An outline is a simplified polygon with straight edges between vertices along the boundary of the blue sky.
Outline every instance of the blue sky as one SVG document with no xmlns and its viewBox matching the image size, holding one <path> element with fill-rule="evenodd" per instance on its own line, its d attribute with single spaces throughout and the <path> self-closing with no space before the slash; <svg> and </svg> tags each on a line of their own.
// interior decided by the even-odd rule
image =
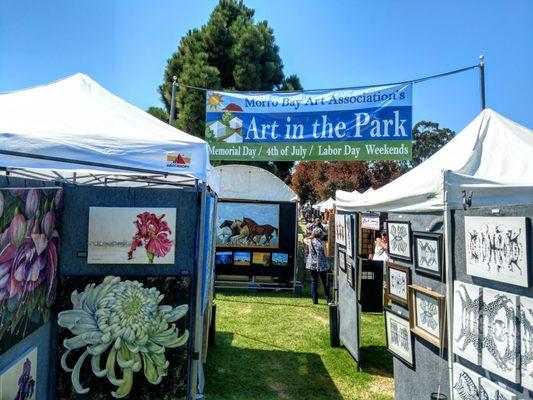
<svg viewBox="0 0 533 400">
<path fill-rule="evenodd" d="M 287 74 L 298 73 L 305 88 L 337 87 L 391 82 L 410 79 L 476 64 L 481 53 L 486 56 L 487 106 L 529 127 L 533 127 L 533 0 L 490 1 L 390 1 L 248 0 L 245 4 L 256 9 L 256 20 L 267 19 L 274 30 Z M 203 25 L 217 2 L 213 0 L 191 1 L 65 1 L 0 0 L 0 91 L 13 90 L 48 82 L 79 72 L 85 72 L 110 91 L 144 109 L 152 105 L 160 105 L 157 87 L 161 82 L 167 58 L 176 50 L 179 40 L 188 30 Z M 480 110 L 479 79 L 477 69 L 459 75 L 414 85 L 414 122 L 424 119 L 440 122 L 444 126 L 460 131 Z"/>
</svg>

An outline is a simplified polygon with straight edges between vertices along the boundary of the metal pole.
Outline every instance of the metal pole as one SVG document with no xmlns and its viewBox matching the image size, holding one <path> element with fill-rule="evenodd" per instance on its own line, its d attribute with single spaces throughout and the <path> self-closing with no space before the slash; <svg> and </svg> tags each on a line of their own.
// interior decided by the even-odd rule
<svg viewBox="0 0 533 400">
<path fill-rule="evenodd" d="M 485 96 L 485 73 L 484 56 L 480 54 L 479 58 L 480 62 L 479 64 L 480 72 L 480 76 L 481 96 L 481 107 L 483 111 L 486 107 Z"/>
<path fill-rule="evenodd" d="M 171 103 L 170 107 L 169 124 L 173 126 L 175 111 L 175 103 L 176 91 L 177 83 L 176 85 L 177 77 L 173 76 L 172 88 Z"/>
</svg>

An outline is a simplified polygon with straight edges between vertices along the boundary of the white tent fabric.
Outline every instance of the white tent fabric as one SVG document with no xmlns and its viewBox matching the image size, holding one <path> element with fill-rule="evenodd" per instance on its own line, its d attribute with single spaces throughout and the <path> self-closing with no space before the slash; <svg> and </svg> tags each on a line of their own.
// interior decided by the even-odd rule
<svg viewBox="0 0 533 400">
<path fill-rule="evenodd" d="M 299 199 L 296 193 L 280 179 L 273 174 L 261 168 L 247 165 L 223 165 L 215 168 L 220 178 L 220 184 L 219 199 L 270 201 L 281 202 L 297 202 Z"/>
<path fill-rule="evenodd" d="M 463 191 L 474 191 L 472 202 L 473 207 L 525 204 L 533 204 L 533 163 L 531 159 L 533 152 L 533 131 L 504 117 L 493 110 L 487 109 L 482 112 L 450 142 L 422 164 L 381 188 L 363 197 L 337 203 L 337 208 L 349 211 L 373 211 L 418 212 L 444 210 L 445 204 L 450 208 L 461 208 L 463 204 Z"/>
<path fill-rule="evenodd" d="M 132 174 L 108 166 L 116 166 L 165 173 L 169 181 L 192 180 L 197 179 L 207 182 L 213 190 L 218 191 L 218 177 L 209 162 L 209 147 L 205 141 L 174 128 L 107 91 L 89 77 L 80 73 L 53 83 L 24 90 L 0 94 L 0 151 L 23 153 L 33 156 L 45 156 L 49 159 L 0 154 L 0 166 L 30 170 L 48 175 L 51 170 L 61 175 L 75 172 L 80 176 L 90 176 L 94 174 L 109 173 Z M 94 165 L 62 162 L 58 158 L 99 165 Z M 77 182 L 84 183 L 79 176 Z"/>
<path fill-rule="evenodd" d="M 329 197 L 331 198 L 329 198 L 320 204 L 319 208 L 320 212 L 325 212 L 326 210 L 330 210 L 334 208 L 336 203 L 334 198 Z"/>
<path fill-rule="evenodd" d="M 360 198 L 363 194 L 355 190 L 351 192 L 342 190 L 337 190 L 335 194 L 335 198 L 337 199 L 337 202 L 349 202 L 354 201 Z"/>
</svg>

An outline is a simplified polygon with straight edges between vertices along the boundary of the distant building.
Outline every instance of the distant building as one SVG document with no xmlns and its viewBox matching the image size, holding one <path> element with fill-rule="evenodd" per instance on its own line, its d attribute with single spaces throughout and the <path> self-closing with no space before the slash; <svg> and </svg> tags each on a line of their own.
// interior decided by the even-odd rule
<svg viewBox="0 0 533 400">
<path fill-rule="evenodd" d="M 242 120 L 237 117 L 235 117 L 229 121 L 229 125 L 231 129 L 237 130 L 242 129 Z"/>
<path fill-rule="evenodd" d="M 217 138 L 226 135 L 226 126 L 222 123 L 219 121 L 215 122 L 209 126 L 209 128 L 215 138 Z"/>
<path fill-rule="evenodd" d="M 233 134 L 224 140 L 224 142 L 229 143 L 242 143 L 243 141 L 243 140 L 242 136 L 238 133 L 235 133 Z"/>
</svg>

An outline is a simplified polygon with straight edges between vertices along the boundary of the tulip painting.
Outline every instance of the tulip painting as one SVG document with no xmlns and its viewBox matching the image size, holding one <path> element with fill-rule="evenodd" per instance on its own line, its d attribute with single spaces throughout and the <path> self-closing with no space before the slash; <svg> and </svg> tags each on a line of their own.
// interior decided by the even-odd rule
<svg viewBox="0 0 533 400">
<path fill-rule="evenodd" d="M 0 190 L 0 354 L 49 320 L 51 312 L 50 308 L 55 296 L 58 264 L 59 244 L 59 208 L 62 198 L 63 189 L 48 189 L 32 188 L 23 189 Z"/>
<path fill-rule="evenodd" d="M 37 347 L 33 347 L 27 352 L 17 359 L 17 360 L 10 368 L 0 375 L 0 399 L 27 400 L 35 400 L 37 391 Z"/>
<path fill-rule="evenodd" d="M 89 213 L 88 264 L 173 264 L 175 259 L 175 243 L 176 209 L 170 208 L 137 208 L 115 207 L 91 207 Z"/>
</svg>

